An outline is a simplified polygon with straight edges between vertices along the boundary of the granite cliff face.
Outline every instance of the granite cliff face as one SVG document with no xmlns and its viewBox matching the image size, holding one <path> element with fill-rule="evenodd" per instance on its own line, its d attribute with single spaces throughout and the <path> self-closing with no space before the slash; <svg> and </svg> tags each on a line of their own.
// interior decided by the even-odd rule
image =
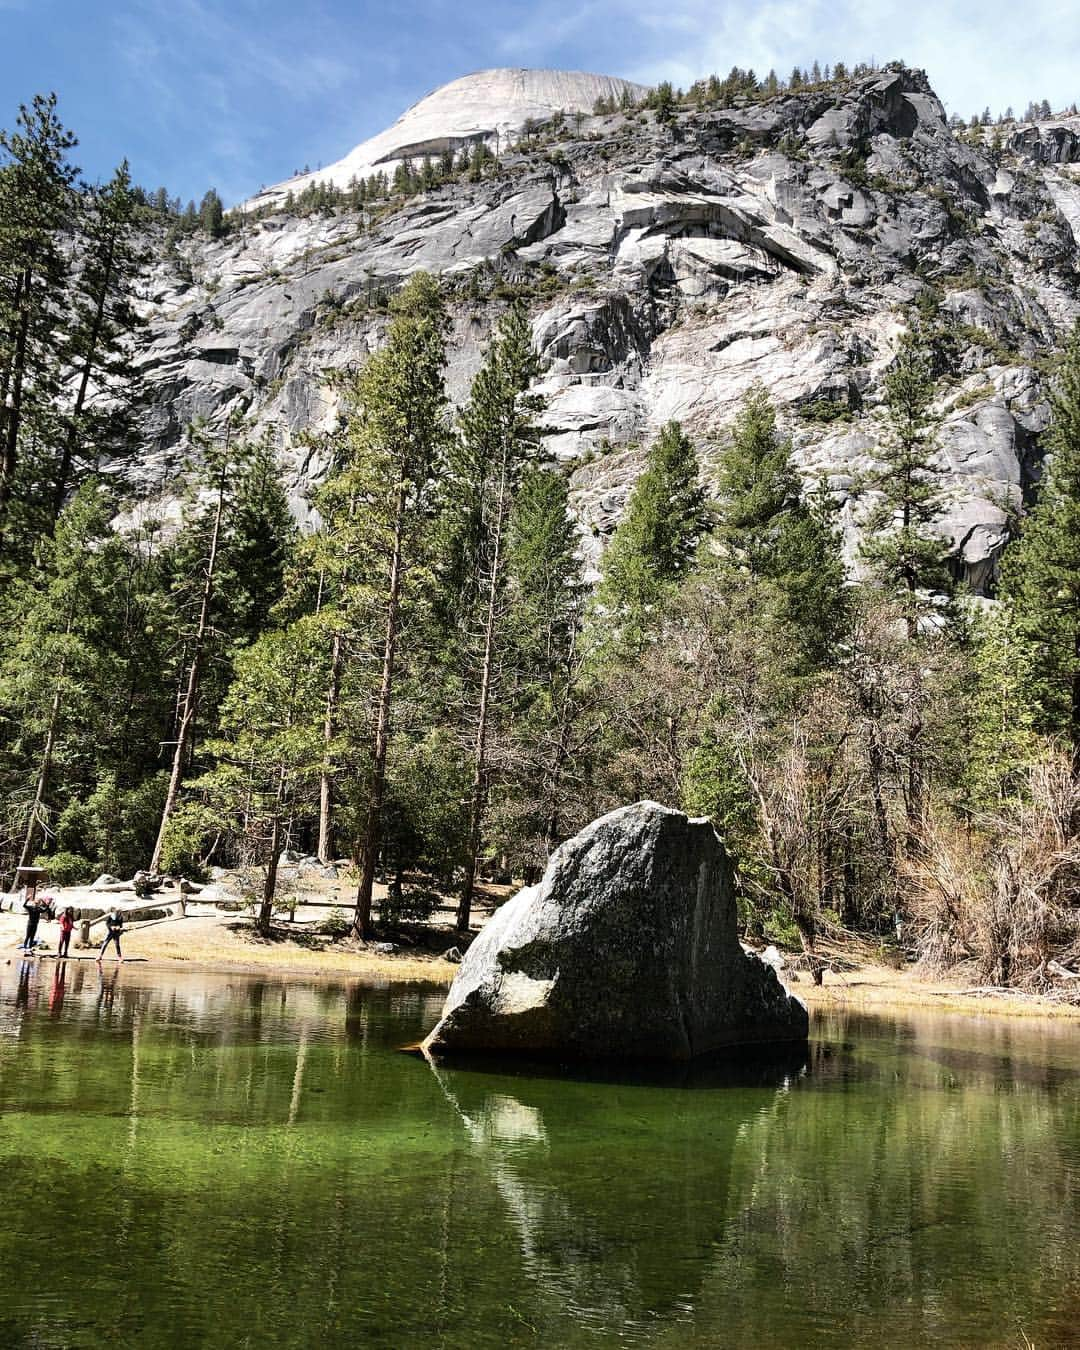
<svg viewBox="0 0 1080 1350">
<path fill-rule="evenodd" d="M 501 136 L 499 172 L 481 183 L 457 179 L 385 213 L 324 215 L 264 214 L 221 242 L 188 242 L 156 264 L 146 280 L 146 316 L 137 357 L 154 394 L 135 486 L 149 499 L 168 494 L 193 416 L 218 418 L 242 403 L 258 424 L 274 426 L 300 514 L 305 488 L 324 468 L 300 440 L 303 432 L 331 426 L 338 409 L 322 378 L 325 369 L 356 364 L 379 344 L 386 320 L 380 300 L 416 268 L 442 274 L 451 288 L 454 325 L 448 377 L 453 398 L 462 398 L 492 326 L 511 294 L 527 297 L 542 358 L 547 448 L 568 467 L 587 552 L 594 556 L 618 517 L 649 440 L 663 422 L 678 417 L 699 442 L 708 467 L 745 392 L 760 380 L 774 397 L 808 483 L 825 475 L 842 500 L 874 445 L 881 380 L 912 303 L 946 334 L 954 378 L 943 406 L 942 465 L 951 500 L 942 527 L 955 546 L 958 568 L 977 590 L 986 586 L 1005 535 L 1006 512 L 1038 470 L 1039 434 L 1046 424 L 1045 357 L 1080 313 L 1080 120 L 1065 120 L 957 135 L 922 73 L 891 66 L 869 76 L 730 108 L 680 111 L 669 126 L 644 110 L 593 115 L 593 99 L 619 97 L 620 82 L 548 72 L 486 72 L 448 85 L 324 174 L 341 179 L 449 140 Z M 847 500 L 843 521 L 854 539 L 862 506 Z"/>
</svg>

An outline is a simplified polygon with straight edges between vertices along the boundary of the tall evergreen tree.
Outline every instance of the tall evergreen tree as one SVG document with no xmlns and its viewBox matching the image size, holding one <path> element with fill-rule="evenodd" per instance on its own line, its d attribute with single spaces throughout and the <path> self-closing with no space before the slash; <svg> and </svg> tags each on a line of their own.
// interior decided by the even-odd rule
<svg viewBox="0 0 1080 1350">
<path fill-rule="evenodd" d="M 865 478 L 863 486 L 877 495 L 863 522 L 862 556 L 882 592 L 899 607 L 910 644 L 932 637 L 954 584 L 947 566 L 948 544 L 933 528 L 942 513 L 944 502 L 936 461 L 938 419 L 933 410 L 935 383 L 929 349 L 916 332 L 906 335 L 885 378 L 885 428 L 875 452 L 876 466 Z M 924 823 L 926 786 L 924 733 L 926 689 L 918 660 L 913 665 L 906 711 L 906 773 L 905 796 L 907 823 L 905 850 L 910 857 L 917 850 Z"/>
<path fill-rule="evenodd" d="M 203 430 L 195 432 L 201 463 L 187 527 L 172 554 L 176 591 L 177 688 L 170 774 L 150 867 L 154 871 L 160 865 L 171 819 L 179 801 L 183 779 L 192 769 L 198 719 L 210 696 L 215 704 L 221 696 L 233 648 L 251 641 L 282 592 L 284 557 L 295 533 L 281 486 L 272 470 L 272 450 L 267 436 L 253 443 L 243 439 L 239 418 L 232 418 L 220 441 Z"/>
<path fill-rule="evenodd" d="M 95 737 L 114 715 L 109 696 L 115 688 L 115 674 L 109 667 L 115 656 L 105 637 L 113 620 L 116 592 L 123 570 L 121 541 L 108 530 L 113 505 L 99 484 L 91 481 L 79 492 L 59 519 L 54 537 L 41 542 L 38 566 L 16 584 L 18 594 L 7 598 L 17 622 L 13 641 L 0 662 L 0 711 L 8 800 L 5 816 L 22 826 L 17 863 L 27 865 L 45 841 L 52 839 L 65 792 L 57 783 L 57 775 L 73 784 L 86 784 L 87 761 L 95 752 Z"/>
<path fill-rule="evenodd" d="M 243 860 L 265 867 L 256 927 L 268 936 L 275 902 L 279 861 L 291 821 L 313 812 L 322 749 L 318 694 L 319 672 L 316 656 L 321 636 L 309 620 L 301 619 L 281 629 L 271 629 L 237 652 L 232 680 L 220 710 L 218 734 L 208 747 L 217 764 L 193 788 L 211 812 L 216 830 L 227 830 L 242 846 Z"/>
<path fill-rule="evenodd" d="M 803 500 L 799 478 L 792 464 L 790 442 L 779 435 L 772 402 L 760 385 L 750 391 L 733 425 L 731 441 L 721 460 L 715 538 L 726 561 L 744 572 L 752 585 L 759 583 L 755 604 L 769 612 L 772 625 L 786 630 L 790 643 L 793 673 L 822 669 L 833 660 L 847 621 L 845 574 L 830 496 L 824 484 Z"/>
<path fill-rule="evenodd" d="M 1080 323 L 1069 338 L 1051 400 L 1051 423 L 1045 438 L 1046 468 L 1036 505 L 1024 521 L 1019 541 L 1007 550 L 1002 570 L 1001 598 L 1006 608 L 1025 700 L 1031 711 L 1036 731 L 1065 739 L 1072 747 L 1075 762 L 1080 763 Z"/>
<path fill-rule="evenodd" d="M 580 751 L 586 693 L 580 632 L 586 593 L 582 578 L 578 533 L 569 511 L 569 487 L 565 475 L 532 465 L 525 472 L 514 501 L 507 548 L 508 583 L 512 593 L 506 639 L 514 654 L 513 716 L 510 729 L 509 778 L 505 795 L 514 828 L 505 832 L 508 853 L 516 851 L 531 871 L 539 870 L 563 836 L 565 821 L 575 819 L 567 787 Z"/>
<path fill-rule="evenodd" d="M 424 561 L 429 543 L 432 500 L 447 436 L 443 374 L 447 320 L 439 285 L 428 273 L 416 272 L 391 303 L 392 318 L 385 346 L 371 357 L 349 389 L 348 455 L 339 486 L 343 495 L 356 501 L 355 526 L 363 535 L 369 613 L 381 632 L 375 643 L 380 674 L 375 695 L 369 778 L 361 847 L 361 873 L 353 925 L 358 936 L 369 935 L 374 878 L 382 841 L 382 817 L 403 614 L 411 599 L 412 576 Z"/>
<path fill-rule="evenodd" d="M 915 638 L 922 620 L 940 611 L 941 598 L 950 594 L 954 586 L 946 564 L 948 543 L 931 528 L 940 518 L 944 504 L 936 462 L 938 421 L 932 407 L 936 386 L 929 352 L 916 333 L 903 338 L 895 359 L 885 378 L 885 426 L 883 435 L 873 453 L 877 465 L 865 476 L 861 487 L 875 496 L 864 520 L 861 553 L 876 581 L 901 604 L 909 636 Z"/>
<path fill-rule="evenodd" d="M 55 94 L 35 97 L 31 106 L 21 107 L 14 132 L 0 132 L 0 279 L 0 554 L 11 549 L 13 524 L 11 516 L 21 442 L 29 426 L 41 434 L 43 421 L 52 420 L 59 368 L 56 325 L 69 269 L 61 235 L 72 216 L 73 186 L 77 171 L 67 158 L 76 141 L 57 116 Z"/>
<path fill-rule="evenodd" d="M 67 362 L 76 387 L 56 470 L 52 501 L 53 517 L 58 516 L 80 456 L 93 462 L 104 436 L 116 444 L 115 416 L 92 416 L 88 399 L 106 388 L 114 401 L 120 394 L 127 404 L 132 397 L 133 369 L 124 349 L 124 338 L 141 324 L 133 302 L 133 286 L 138 269 L 147 259 L 135 240 L 139 209 L 126 160 L 106 186 L 90 192 L 83 206 L 81 264 L 72 301 L 72 329 L 68 340 Z"/>
<path fill-rule="evenodd" d="M 645 469 L 633 487 L 624 515 L 603 557 L 596 599 L 598 608 L 606 614 L 605 624 L 630 648 L 641 643 L 658 605 L 690 571 L 708 521 L 695 448 L 676 421 L 666 425 L 650 450 Z"/>
<path fill-rule="evenodd" d="M 535 454 L 538 434 L 533 422 L 541 404 L 527 391 L 538 369 L 524 308 L 513 306 L 500 322 L 461 416 L 461 440 L 452 456 L 449 534 L 453 547 L 450 557 L 460 574 L 450 582 L 457 594 L 456 619 L 460 636 L 464 693 L 473 764 L 465 871 L 457 918 L 458 928 L 467 931 L 482 843 L 483 825 L 490 784 L 489 741 L 499 714 L 505 677 L 507 612 L 507 534 L 518 486 L 528 459 Z"/>
</svg>

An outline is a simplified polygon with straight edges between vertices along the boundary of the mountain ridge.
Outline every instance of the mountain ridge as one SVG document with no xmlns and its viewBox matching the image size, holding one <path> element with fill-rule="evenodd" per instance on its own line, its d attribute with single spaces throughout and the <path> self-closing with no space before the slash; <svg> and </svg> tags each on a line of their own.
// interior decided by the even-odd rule
<svg viewBox="0 0 1080 1350">
<path fill-rule="evenodd" d="M 333 164 L 263 189 L 248 202 L 254 208 L 281 201 L 288 192 L 299 192 L 313 184 L 329 183 L 342 188 L 381 169 L 392 172 L 407 157 L 453 151 L 480 142 L 487 144 L 520 130 L 530 121 L 550 117 L 556 113 L 590 112 L 597 100 L 618 99 L 625 95 L 637 101 L 648 92 L 647 87 L 618 77 L 575 71 L 518 67 L 496 67 L 473 72 L 436 88 L 409 106 L 391 126 L 358 145 Z"/>
<path fill-rule="evenodd" d="M 1019 498 L 1038 473 L 1039 437 L 1047 422 L 1046 359 L 1079 314 L 1080 135 L 1063 119 L 1004 130 L 952 128 L 924 73 L 895 65 L 857 77 L 718 106 L 683 103 L 666 115 L 642 106 L 547 125 L 503 151 L 476 180 L 466 173 L 396 200 L 294 214 L 270 209 L 221 240 L 190 239 L 157 263 L 147 279 L 147 327 L 136 356 L 156 396 L 136 477 L 151 497 L 176 474 L 192 417 L 219 418 L 244 403 L 259 426 L 273 427 L 301 516 L 307 487 L 326 467 L 310 436 L 331 427 L 339 410 L 322 377 L 327 368 L 356 365 L 382 340 L 385 297 L 420 267 L 445 278 L 453 319 L 447 383 L 456 402 L 463 398 L 494 318 L 514 295 L 528 303 L 544 372 L 546 447 L 569 472 L 585 550 L 594 556 L 617 519 L 650 437 L 674 417 L 701 443 L 707 469 L 747 390 L 757 381 L 769 388 L 807 484 L 828 479 L 853 548 L 862 507 L 853 492 L 876 436 L 882 376 L 914 306 L 948 355 L 949 391 L 942 401 L 941 463 L 950 499 L 942 524 L 962 574 L 977 592 L 988 589 Z"/>
</svg>

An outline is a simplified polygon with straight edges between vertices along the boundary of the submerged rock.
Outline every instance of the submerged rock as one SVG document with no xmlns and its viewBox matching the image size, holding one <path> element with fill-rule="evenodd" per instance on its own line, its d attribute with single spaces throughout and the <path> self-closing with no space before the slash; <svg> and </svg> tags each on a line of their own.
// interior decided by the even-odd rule
<svg viewBox="0 0 1080 1350">
<path fill-rule="evenodd" d="M 540 884 L 521 890 L 495 914 L 469 948 L 449 993 L 440 1021 L 423 1044 L 430 1053 L 512 1051 L 593 1059 L 687 1060 L 727 1047 L 753 1043 L 802 1041 L 808 1034 L 808 1011 L 780 983 L 774 970 L 743 951 L 738 940 L 732 866 L 712 825 L 646 800 L 601 817 L 555 852 Z"/>
</svg>

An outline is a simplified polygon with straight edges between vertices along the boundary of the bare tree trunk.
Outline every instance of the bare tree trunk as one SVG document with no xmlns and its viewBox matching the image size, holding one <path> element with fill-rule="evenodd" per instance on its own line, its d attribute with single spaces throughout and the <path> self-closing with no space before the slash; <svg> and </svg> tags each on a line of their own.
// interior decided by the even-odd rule
<svg viewBox="0 0 1080 1350">
<path fill-rule="evenodd" d="M 884 757 L 876 726 L 872 718 L 868 725 L 868 740 L 867 749 L 871 791 L 874 809 L 875 822 L 883 863 L 891 870 L 892 860 L 888 818 L 883 795 Z"/>
<path fill-rule="evenodd" d="M 546 851 L 549 856 L 556 846 L 560 835 L 560 810 L 559 795 L 564 767 L 569 756 L 569 744 L 573 713 L 573 702 L 572 691 L 574 687 L 576 653 L 578 634 L 576 628 L 572 633 L 565 664 L 566 683 L 560 717 L 556 751 L 549 777 L 550 806 L 548 813 L 544 842 Z"/>
<path fill-rule="evenodd" d="M 470 805 L 469 833 L 465 875 L 457 913 L 456 928 L 463 933 L 468 930 L 482 843 L 483 820 L 487 798 L 487 744 L 494 671 L 496 626 L 502 561 L 502 540 L 505 522 L 507 495 L 508 448 L 504 445 L 496 513 L 492 560 L 490 569 L 484 647 L 481 671 L 480 693 L 473 759 L 473 778 Z"/>
<path fill-rule="evenodd" d="M 270 852 L 257 926 L 261 935 L 267 938 L 270 934 L 273 907 L 276 889 L 279 859 L 281 848 L 281 821 L 285 784 L 285 769 L 283 765 L 279 768 L 271 833 Z"/>
<path fill-rule="evenodd" d="M 906 804 L 907 825 L 904 846 L 906 857 L 910 859 L 916 856 L 921 846 L 924 822 L 924 792 L 922 683 L 921 676 L 916 674 L 913 689 L 907 729 L 907 754 L 908 758 Z"/>
<path fill-rule="evenodd" d="M 21 420 L 22 397 L 30 314 L 30 292 L 32 281 L 31 274 L 27 268 L 21 275 L 16 299 L 23 298 L 18 324 L 15 332 L 10 372 L 5 383 L 3 440 L 0 455 L 0 530 L 13 492 L 17 465 L 18 437 Z"/>
<path fill-rule="evenodd" d="M 568 697 L 564 707 L 560 725 L 555 757 L 551 770 L 549 781 L 550 804 L 545 828 L 544 843 L 545 849 L 549 856 L 559 841 L 561 814 L 559 796 L 563 769 L 569 752 L 569 744 L 570 718 Z"/>
<path fill-rule="evenodd" d="M 224 506 L 228 442 L 228 436 L 220 472 L 216 506 L 209 553 L 202 594 L 198 624 L 195 635 L 167 793 L 157 837 L 149 866 L 151 873 L 158 870 L 168 823 L 175 809 L 194 726 L 210 615 Z"/>
<path fill-rule="evenodd" d="M 66 662 L 61 660 L 57 673 L 57 679 L 51 703 L 45 740 L 36 783 L 34 797 L 18 864 L 20 868 L 30 865 L 34 852 L 52 765 L 56 733 L 62 702 L 61 686 Z"/>
<path fill-rule="evenodd" d="M 394 530 L 387 603 L 382 675 L 379 694 L 373 750 L 372 780 L 364 836 L 360 878 L 352 929 L 355 936 L 365 939 L 370 936 L 373 887 L 378 854 L 381 844 L 382 809 L 385 792 L 385 774 L 400 614 L 400 599 L 403 565 L 403 543 L 407 505 L 405 484 L 400 484 L 395 507 Z"/>
<path fill-rule="evenodd" d="M 333 804 L 333 785 L 329 763 L 330 747 L 336 734 L 342 667 L 343 641 L 341 632 L 335 632 L 333 641 L 323 729 L 324 757 L 320 777 L 319 833 L 317 855 L 322 863 L 331 863 L 334 851 Z"/>
</svg>

